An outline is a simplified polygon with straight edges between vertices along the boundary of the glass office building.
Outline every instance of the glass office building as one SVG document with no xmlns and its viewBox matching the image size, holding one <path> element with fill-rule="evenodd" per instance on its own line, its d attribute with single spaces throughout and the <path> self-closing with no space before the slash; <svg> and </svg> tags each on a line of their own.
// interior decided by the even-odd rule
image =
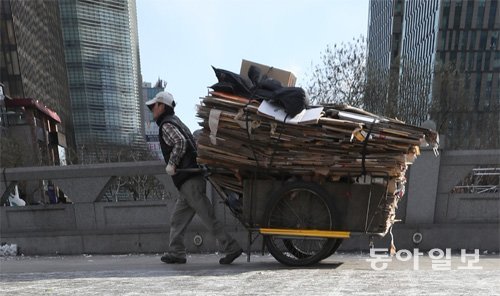
<svg viewBox="0 0 500 296">
<path fill-rule="evenodd" d="M 404 5 L 403 24 L 403 34 L 401 40 L 401 54 L 400 71 L 399 94 L 397 107 L 399 117 L 411 124 L 418 125 L 428 119 L 432 100 L 432 92 L 434 72 L 436 64 L 436 42 L 438 34 L 439 10 L 439 0 L 419 1 L 410 1 L 406 0 Z"/>
<path fill-rule="evenodd" d="M 436 122 L 438 131 L 445 136 L 446 147 L 453 149 L 499 149 L 500 111 L 500 46 L 498 42 L 500 31 L 500 11 L 497 0 L 371 0 L 370 5 L 370 13 L 368 43 L 368 81 L 373 85 L 385 76 L 386 80 L 382 85 L 397 85 L 397 91 L 390 93 L 389 86 L 380 99 L 383 103 L 371 109 L 417 125 L 430 118 Z M 386 112 L 393 109 L 394 113 Z"/>
<path fill-rule="evenodd" d="M 368 81 L 367 91 L 370 97 L 365 103 L 366 108 L 378 114 L 384 114 L 391 117 L 397 117 L 397 110 L 392 107 L 396 106 L 397 91 L 399 83 L 399 67 L 401 50 L 402 16 L 404 5 L 404 0 L 380 0 L 380 1 L 370 1 L 368 36 L 368 61 L 367 65 Z"/>
<path fill-rule="evenodd" d="M 154 119 L 152 112 L 148 108 L 144 108 L 144 118 L 145 136 L 146 144 L 153 157 L 156 159 L 163 159 L 163 155 L 161 151 L 160 143 L 159 138 L 159 128 Z M 160 92 L 165 90 L 166 83 L 163 80 L 159 79 L 153 86 L 150 82 L 143 82 L 142 87 L 143 104 L 150 100 L 154 98 L 156 94 Z"/>
<path fill-rule="evenodd" d="M 136 11 L 135 0 L 60 0 L 60 6 L 61 18 L 72 105 L 76 143 L 78 148 L 112 145 L 144 148 L 144 130 L 142 118 L 143 105 L 140 98 L 140 70 Z"/>
<path fill-rule="evenodd" d="M 444 122 L 445 132 L 448 144 L 453 147 L 500 149 L 500 45 L 498 41 L 500 30 L 500 9 L 498 5 L 498 0 L 469 0 L 467 1 L 441 1 L 439 28 L 439 33 L 436 44 L 436 61 L 441 64 L 452 65 L 461 73 L 460 82 L 449 87 L 460 90 L 452 95 L 457 98 L 449 104 L 456 105 L 454 112 L 443 112 L 433 115 L 438 122 Z M 434 87 L 435 96 L 439 96 L 441 92 L 450 91 L 436 83 Z M 439 82 L 436 76 L 435 82 Z M 465 104 L 459 100 L 465 100 Z"/>
</svg>

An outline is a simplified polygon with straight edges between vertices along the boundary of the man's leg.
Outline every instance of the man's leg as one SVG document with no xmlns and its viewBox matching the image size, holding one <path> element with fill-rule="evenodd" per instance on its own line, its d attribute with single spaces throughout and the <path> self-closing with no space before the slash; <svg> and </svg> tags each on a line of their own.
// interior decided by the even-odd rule
<svg viewBox="0 0 500 296">
<path fill-rule="evenodd" d="M 191 221 L 195 214 L 195 210 L 189 205 L 182 195 L 181 197 L 177 199 L 171 219 L 170 224 L 170 233 L 169 254 L 181 258 L 186 258 L 186 250 L 184 242 L 184 234 L 187 227 Z"/>
<path fill-rule="evenodd" d="M 231 254 L 239 252 L 241 248 L 237 241 L 227 234 L 222 223 L 216 219 L 212 204 L 206 196 L 206 182 L 204 178 L 200 176 L 201 177 L 191 178 L 182 185 L 180 192 L 183 197 L 185 196 L 186 199 L 191 206 L 196 212 L 210 232 L 214 235 L 221 245 L 222 250 L 226 253 Z"/>
</svg>

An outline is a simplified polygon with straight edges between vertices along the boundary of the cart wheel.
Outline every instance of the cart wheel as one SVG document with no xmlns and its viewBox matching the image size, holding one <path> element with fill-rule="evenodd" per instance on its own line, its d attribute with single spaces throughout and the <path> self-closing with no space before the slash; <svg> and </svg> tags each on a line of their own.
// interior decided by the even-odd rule
<svg viewBox="0 0 500 296">
<path fill-rule="evenodd" d="M 344 239 L 338 238 L 333 240 L 335 240 L 335 242 L 332 248 L 323 259 L 325 259 L 329 257 L 335 253 L 340 246 Z"/>
<path fill-rule="evenodd" d="M 328 193 L 318 184 L 303 182 L 295 182 L 286 184 L 274 192 L 268 204 L 265 216 L 266 226 L 272 228 L 329 230 L 337 228 L 336 211 L 332 201 L 328 196 Z M 316 237 L 295 237 L 276 235 L 266 235 L 264 239 L 269 252 L 280 262 L 286 265 L 295 266 L 304 266 L 314 264 L 331 255 L 340 244 L 338 243 L 339 239 L 332 239 Z"/>
</svg>

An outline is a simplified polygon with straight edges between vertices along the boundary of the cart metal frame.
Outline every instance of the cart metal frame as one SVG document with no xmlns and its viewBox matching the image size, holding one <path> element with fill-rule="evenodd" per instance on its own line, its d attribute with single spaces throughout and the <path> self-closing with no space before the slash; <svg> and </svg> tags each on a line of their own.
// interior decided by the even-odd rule
<svg viewBox="0 0 500 296">
<path fill-rule="evenodd" d="M 371 240 L 376 236 L 384 236 L 392 226 L 381 228 L 375 223 L 387 223 L 387 217 L 383 215 L 383 207 L 388 195 L 388 179 L 388 175 L 377 177 L 377 180 L 383 180 L 382 184 L 373 182 L 376 178 L 370 178 L 359 183 L 345 183 L 327 182 L 321 185 L 313 182 L 306 182 L 328 192 L 332 200 L 336 200 L 340 211 L 344 211 L 341 215 L 340 228 L 328 229 L 310 229 L 275 227 L 271 227 L 263 221 L 264 212 L 268 211 L 269 195 L 277 185 L 283 186 L 284 181 L 258 179 L 254 177 L 244 180 L 243 207 L 242 212 L 235 211 L 230 205 L 228 195 L 211 176 L 214 172 L 204 168 L 205 178 L 209 181 L 236 218 L 248 229 L 247 253 L 247 261 L 250 261 L 251 247 L 258 237 L 262 236 L 264 240 L 262 248 L 263 253 L 266 239 L 279 238 L 286 242 L 297 240 L 325 239 L 327 241 L 334 239 L 340 240 L 360 235 L 369 235 Z M 323 258 L 319 260 L 304 260 L 304 263 L 277 259 L 274 253 L 273 255 L 276 259 L 284 264 L 298 266 L 310 265 L 318 262 L 332 254 L 341 243 L 336 243 L 336 247 Z M 341 201 L 339 195 L 346 195 L 350 201 Z M 301 255 L 308 259 L 308 255 Z M 293 184 L 293 182 L 285 184 Z"/>
</svg>

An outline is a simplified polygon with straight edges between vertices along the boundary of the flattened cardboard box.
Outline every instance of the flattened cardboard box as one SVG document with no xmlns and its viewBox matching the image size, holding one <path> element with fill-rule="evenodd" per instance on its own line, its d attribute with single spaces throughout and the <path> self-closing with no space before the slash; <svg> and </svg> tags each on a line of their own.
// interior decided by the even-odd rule
<svg viewBox="0 0 500 296">
<path fill-rule="evenodd" d="M 248 71 L 251 65 L 255 66 L 261 71 L 261 75 L 265 75 L 276 80 L 280 81 L 283 86 L 291 87 L 295 86 L 296 78 L 294 74 L 288 71 L 253 62 L 243 59 L 241 64 L 240 75 L 244 77 L 248 78 Z"/>
</svg>

